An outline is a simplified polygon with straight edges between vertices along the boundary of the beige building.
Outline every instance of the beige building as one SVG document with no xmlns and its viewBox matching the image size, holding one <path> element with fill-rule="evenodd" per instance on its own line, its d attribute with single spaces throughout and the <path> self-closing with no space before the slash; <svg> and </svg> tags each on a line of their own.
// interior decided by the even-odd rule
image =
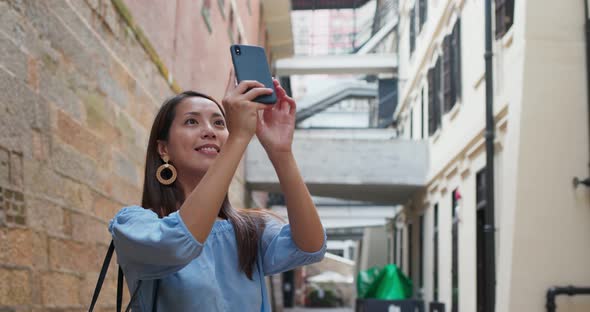
<svg viewBox="0 0 590 312">
<path fill-rule="evenodd" d="M 544 311 L 546 291 L 551 287 L 572 285 L 590 287 L 590 189 L 585 185 L 573 186 L 573 177 L 587 178 L 589 171 L 589 140 L 588 101 L 584 1 L 516 0 L 495 1 L 493 24 L 493 108 L 495 120 L 495 213 L 496 311 Z M 430 157 L 426 189 L 404 205 L 403 211 L 389 228 L 392 259 L 413 277 L 417 289 L 426 302 L 438 301 L 444 303 L 447 311 L 484 311 L 486 281 L 483 272 L 487 252 L 483 246 L 485 199 L 486 150 L 484 137 L 486 97 L 484 49 L 484 1 L 464 0 L 399 0 L 399 103 L 395 114 L 399 129 L 407 139 L 428 141 Z M 563 297 L 557 299 L 557 311 L 590 311 L 590 296 Z"/>
</svg>

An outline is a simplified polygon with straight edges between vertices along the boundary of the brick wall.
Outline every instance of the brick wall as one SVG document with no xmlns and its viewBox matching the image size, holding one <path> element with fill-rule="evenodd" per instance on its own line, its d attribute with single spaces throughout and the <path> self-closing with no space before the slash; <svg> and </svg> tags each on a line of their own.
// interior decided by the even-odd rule
<svg viewBox="0 0 590 312">
<path fill-rule="evenodd" d="M 86 311 L 110 237 L 107 230 L 107 222 L 123 205 L 140 203 L 145 150 L 152 120 L 163 99 L 173 94 L 170 85 L 110 0 L 57 0 L 47 1 L 25 0 L 2 0 L 0 4 L 0 126 L 0 282 L 0 311 Z M 100 311 L 113 311 L 115 306 L 116 268 L 112 264 L 100 300 Z M 239 177 L 232 185 L 234 206 L 242 206 L 246 193 Z M 193 63 L 189 60 L 186 68 L 175 67 L 197 77 L 203 62 Z M 192 86 L 181 79 L 182 87 Z M 179 72 L 173 76 L 184 77 Z"/>
</svg>

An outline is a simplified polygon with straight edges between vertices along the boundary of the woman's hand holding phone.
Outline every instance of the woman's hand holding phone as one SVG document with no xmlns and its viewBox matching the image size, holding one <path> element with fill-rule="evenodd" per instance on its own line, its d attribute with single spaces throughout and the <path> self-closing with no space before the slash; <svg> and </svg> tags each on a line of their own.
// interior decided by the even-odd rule
<svg viewBox="0 0 590 312">
<path fill-rule="evenodd" d="M 230 137 L 243 138 L 249 141 L 256 132 L 258 119 L 258 111 L 269 107 L 269 106 L 252 101 L 256 98 L 262 95 L 272 94 L 273 90 L 265 87 L 262 83 L 250 80 L 245 80 L 241 82 L 236 86 L 234 82 L 235 78 L 232 70 L 226 90 L 226 94 L 222 102 L 226 116 L 226 121 Z"/>
</svg>

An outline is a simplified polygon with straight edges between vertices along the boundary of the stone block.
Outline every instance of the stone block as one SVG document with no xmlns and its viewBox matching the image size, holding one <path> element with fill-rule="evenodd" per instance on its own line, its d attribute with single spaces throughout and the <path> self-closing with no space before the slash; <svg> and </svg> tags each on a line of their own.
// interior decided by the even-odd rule
<svg viewBox="0 0 590 312">
<path fill-rule="evenodd" d="M 108 145 L 113 143 L 120 138 L 121 133 L 113 126 L 116 114 L 110 103 L 104 95 L 98 92 L 87 91 L 81 94 L 82 101 L 85 107 L 86 113 L 86 126 L 97 135 L 103 139 L 103 142 Z"/>
<path fill-rule="evenodd" d="M 31 293 L 30 272 L 27 270 L 12 269 L 0 268 L 0 286 L 0 301 L 3 305 L 12 306 L 31 304 Z"/>
<path fill-rule="evenodd" d="M 38 98 L 28 90 L 23 83 L 19 83 L 16 78 L 0 66 L 0 94 L 4 94 L 0 102 L 0 133 L 3 133 L 0 137 L 0 146 L 12 151 L 16 151 L 30 155 L 30 145 L 25 138 L 29 136 L 30 131 L 30 126 L 37 123 L 37 118 L 35 108 L 37 104 Z"/>
<path fill-rule="evenodd" d="M 27 75 L 27 70 L 28 58 L 26 54 L 6 35 L 2 32 L 0 32 L 0 65 L 1 65 L 19 79 L 26 81 Z"/>
<path fill-rule="evenodd" d="M 58 111 L 57 116 L 58 118 L 56 131 L 59 138 L 64 142 L 70 145 L 80 152 L 87 155 L 96 161 L 103 160 L 108 156 L 105 142 L 89 131 L 82 125 L 70 117 L 62 111 Z"/>
<path fill-rule="evenodd" d="M 0 230 L 0 263 L 4 264 L 17 266 L 32 267 L 33 263 L 33 243 L 32 232 L 30 229 L 14 228 L 4 228 Z"/>
<path fill-rule="evenodd" d="M 72 231 L 72 238 L 77 241 L 80 241 L 88 243 L 93 243 L 97 242 L 105 244 L 108 244 L 111 239 L 108 229 L 107 225 L 104 221 L 100 221 L 92 217 L 85 215 L 77 213 L 71 213 Z"/>
<path fill-rule="evenodd" d="M 111 220 L 114 216 L 122 207 L 122 206 L 110 198 L 104 196 L 100 194 L 95 194 L 93 202 L 93 210 L 95 215 L 106 222 Z"/>
<path fill-rule="evenodd" d="M 55 63 L 47 57 L 42 57 L 39 69 L 39 77 L 40 75 L 39 91 L 43 96 L 60 108 L 72 116 L 77 120 L 82 121 L 84 117 L 84 114 L 81 102 L 73 90 L 66 83 L 71 72 L 63 67 L 65 66 L 62 59 L 58 59 Z"/>
<path fill-rule="evenodd" d="M 10 169 L 10 156 L 9 151 L 0 147 L 0 185 L 5 185 L 5 186 L 9 185 Z"/>
<path fill-rule="evenodd" d="M 47 133 L 37 130 L 33 130 L 31 133 L 32 136 L 31 139 L 33 158 L 38 161 L 46 161 L 49 156 L 49 151 L 50 137 Z"/>
<path fill-rule="evenodd" d="M 41 280 L 42 292 L 41 290 L 42 301 L 45 307 L 50 308 L 70 307 L 77 306 L 81 304 L 79 293 L 80 285 L 80 278 L 73 274 L 57 272 L 48 272 L 42 274 Z"/>
<path fill-rule="evenodd" d="M 59 195 L 62 193 L 63 185 L 62 181 L 66 179 L 63 175 L 57 174 L 47 162 L 43 162 L 32 159 L 23 159 L 24 163 L 25 183 L 25 189 L 29 192 L 45 196 L 60 204 L 65 204 Z"/>
<path fill-rule="evenodd" d="M 131 184 L 135 185 L 139 185 L 139 173 L 137 169 L 136 165 L 123 155 L 118 152 L 114 151 L 112 156 L 114 165 L 113 166 L 113 170 L 116 175 L 122 178 Z"/>
<path fill-rule="evenodd" d="M 93 272 L 99 270 L 102 264 L 102 260 L 103 255 L 98 254 L 96 245 L 72 241 L 58 238 L 50 237 L 49 240 L 49 266 L 51 270 L 66 270 L 74 272 Z"/>
<path fill-rule="evenodd" d="M 107 95 L 114 102 L 122 108 L 126 107 L 128 100 L 128 95 L 126 90 L 113 78 L 111 73 L 108 68 L 100 67 L 98 70 L 98 74 L 97 79 L 99 90 Z"/>
<path fill-rule="evenodd" d="M 41 271 L 45 271 L 49 269 L 49 252 L 48 237 L 46 233 L 40 232 L 32 232 L 32 255 L 33 267 L 37 272 Z"/>
<path fill-rule="evenodd" d="M 74 180 L 70 179 L 63 179 L 61 187 L 58 189 L 59 193 L 58 192 L 59 197 L 63 199 L 66 206 L 70 209 L 87 212 L 91 212 L 93 205 L 93 198 L 91 189 L 86 185 Z"/>
<path fill-rule="evenodd" d="M 52 148 L 52 163 L 53 167 L 57 172 L 74 179 L 78 181 L 84 181 L 90 184 L 94 183 L 96 180 L 96 170 L 97 172 L 96 164 L 93 160 L 70 147 L 64 144 L 60 144 L 59 139 L 54 137 Z"/>
<path fill-rule="evenodd" d="M 142 191 L 139 185 L 132 185 L 127 182 L 116 176 L 112 176 L 107 182 L 106 180 L 105 188 L 110 196 L 115 200 L 126 205 L 136 204 L 140 203 L 141 199 Z"/>
<path fill-rule="evenodd" d="M 143 91 L 139 88 L 136 88 L 135 103 L 136 110 L 133 116 L 148 134 L 151 129 L 152 125 L 161 103 L 156 101 L 150 97 L 147 93 Z"/>
<path fill-rule="evenodd" d="M 10 185 L 21 190 L 24 185 L 23 158 L 23 155 L 20 153 L 11 152 L 10 155 Z"/>
<path fill-rule="evenodd" d="M 62 208 L 55 204 L 38 198 L 29 198 L 27 201 L 27 211 L 28 225 L 35 230 L 44 232 L 54 236 L 62 237 L 65 235 L 64 222 L 64 213 Z"/>
</svg>

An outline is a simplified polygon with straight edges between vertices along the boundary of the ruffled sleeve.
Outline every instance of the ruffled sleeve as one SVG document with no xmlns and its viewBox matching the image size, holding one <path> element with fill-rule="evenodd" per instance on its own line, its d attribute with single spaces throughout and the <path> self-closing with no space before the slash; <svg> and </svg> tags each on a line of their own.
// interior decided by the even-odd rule
<svg viewBox="0 0 590 312">
<path fill-rule="evenodd" d="M 163 218 L 159 218 L 153 211 L 136 206 L 132 206 L 121 209 L 110 222 L 109 230 L 113 238 L 119 264 L 132 271 L 137 279 L 156 279 L 180 270 L 200 255 L 204 245 L 196 240 L 176 211 Z"/>
<path fill-rule="evenodd" d="M 310 264 L 321 261 L 324 257 L 326 250 L 326 234 L 324 229 L 323 246 L 318 250 L 314 252 L 306 252 L 297 247 L 292 237 L 290 225 L 281 223 L 276 218 L 268 218 L 262 237 L 262 262 L 263 270 L 265 275 L 270 275 L 288 271 L 297 267 Z"/>
</svg>

